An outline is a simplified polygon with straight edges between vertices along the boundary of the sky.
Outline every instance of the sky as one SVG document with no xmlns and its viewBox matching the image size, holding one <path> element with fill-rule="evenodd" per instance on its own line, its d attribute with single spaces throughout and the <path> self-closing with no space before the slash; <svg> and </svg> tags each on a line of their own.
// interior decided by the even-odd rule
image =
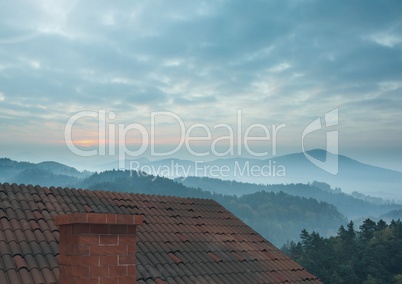
<svg viewBox="0 0 402 284">
<path fill-rule="evenodd" d="M 320 1 L 316 0 L 282 1 L 113 1 L 69 0 L 65 1 L 18 0 L 0 2 L 0 156 L 32 161 L 55 160 L 77 166 L 118 158 L 119 153 L 155 158 L 174 157 L 193 159 L 228 158 L 238 156 L 252 156 L 264 158 L 302 151 L 302 140 L 306 148 L 325 148 L 327 131 L 337 131 L 339 152 L 366 163 L 402 171 L 402 16 L 402 1 L 395 0 Z M 303 138 L 303 130 L 317 118 L 321 118 L 321 128 Z M 337 123 L 326 128 L 324 116 L 334 110 L 338 113 Z"/>
</svg>

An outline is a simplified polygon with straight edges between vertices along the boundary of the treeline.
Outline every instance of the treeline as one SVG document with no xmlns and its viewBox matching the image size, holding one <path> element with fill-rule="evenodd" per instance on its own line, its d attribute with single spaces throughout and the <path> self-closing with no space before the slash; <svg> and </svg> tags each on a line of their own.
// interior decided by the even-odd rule
<svg viewBox="0 0 402 284">
<path fill-rule="evenodd" d="M 345 217 L 332 205 L 325 202 L 318 202 L 316 199 L 293 196 L 282 192 L 276 193 L 263 191 L 240 196 L 219 194 L 198 188 L 188 187 L 180 183 L 167 178 L 151 176 L 144 173 L 131 172 L 127 171 L 108 171 L 100 173 L 96 173 L 74 186 L 78 187 L 101 190 L 122 191 L 137 193 L 164 195 L 213 199 L 221 204 L 239 218 L 277 246 L 281 246 L 288 240 L 299 240 L 299 231 L 305 228 L 317 231 L 326 236 L 331 234 L 335 234 L 339 225 L 347 221 Z"/>
<path fill-rule="evenodd" d="M 301 241 L 297 242 L 291 242 L 281 248 L 282 250 L 312 273 L 319 277 L 325 283 L 363 283 L 367 284 L 382 283 L 402 283 L 402 223 L 399 219 L 396 221 L 392 220 L 389 224 L 382 220 L 375 222 L 370 219 L 366 219 L 360 227 L 359 225 L 359 230 L 355 230 L 353 222 L 349 222 L 346 227 L 342 226 L 339 229 L 336 237 L 325 238 L 316 232 L 308 233 L 305 229 L 300 233 Z"/>
</svg>

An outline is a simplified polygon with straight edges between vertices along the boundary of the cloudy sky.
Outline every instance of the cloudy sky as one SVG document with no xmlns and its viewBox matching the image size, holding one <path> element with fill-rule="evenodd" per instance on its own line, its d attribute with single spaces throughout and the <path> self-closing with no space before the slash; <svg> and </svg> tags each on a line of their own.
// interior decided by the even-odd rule
<svg viewBox="0 0 402 284">
<path fill-rule="evenodd" d="M 322 1 L 315 0 L 269 1 L 72 1 L 19 0 L 0 2 L 0 155 L 21 160 L 55 160 L 76 165 L 87 161 L 72 154 L 65 142 L 65 127 L 72 115 L 86 111 L 94 117 L 79 117 L 72 126 L 71 136 L 75 146 L 83 151 L 98 150 L 98 124 L 103 110 L 107 116 L 105 139 L 99 139 L 106 144 L 106 155 L 114 156 L 108 145 L 119 144 L 119 124 L 127 131 L 125 144 L 133 151 L 141 147 L 140 124 L 150 134 L 152 112 L 169 112 L 164 116 L 155 116 L 155 145 L 159 152 L 171 150 L 180 142 L 180 120 L 188 131 L 194 124 L 192 136 L 205 136 L 208 128 L 214 139 L 230 134 L 228 128 L 218 126 L 223 124 L 232 126 L 236 147 L 238 132 L 243 135 L 248 126 L 259 124 L 249 132 L 256 136 L 265 134 L 263 126 L 270 131 L 271 140 L 250 142 L 254 152 L 273 154 L 273 127 L 286 124 L 276 135 L 276 154 L 300 152 L 303 131 L 309 123 L 335 109 L 339 110 L 339 124 L 331 129 L 339 132 L 339 152 L 361 161 L 402 171 L 402 16 L 402 2 L 398 0 Z M 305 138 L 309 148 L 324 147 L 326 129 Z M 191 143 L 198 152 L 206 152 L 212 141 Z M 223 140 L 214 145 L 224 154 L 228 141 Z M 183 150 L 177 156 L 191 158 L 189 153 Z M 238 118 L 240 110 L 242 131 L 238 131 Z"/>
</svg>

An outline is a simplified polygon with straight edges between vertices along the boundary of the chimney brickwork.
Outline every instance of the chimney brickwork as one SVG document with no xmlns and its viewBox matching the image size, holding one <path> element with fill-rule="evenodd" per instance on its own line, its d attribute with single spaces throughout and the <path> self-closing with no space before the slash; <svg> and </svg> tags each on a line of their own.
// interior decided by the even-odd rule
<svg viewBox="0 0 402 284">
<path fill-rule="evenodd" d="M 60 284 L 105 284 L 109 283 L 128 284 L 136 283 L 136 226 L 142 224 L 143 216 L 133 215 L 111 214 L 83 213 L 71 213 L 73 214 L 59 215 L 54 218 L 55 225 L 60 226 L 59 235 L 59 254 L 58 258 L 60 267 Z"/>
</svg>

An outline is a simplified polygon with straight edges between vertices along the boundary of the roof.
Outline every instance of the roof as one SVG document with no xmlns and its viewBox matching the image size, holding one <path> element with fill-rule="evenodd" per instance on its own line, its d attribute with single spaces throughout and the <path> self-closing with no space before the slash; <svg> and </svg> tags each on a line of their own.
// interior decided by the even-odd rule
<svg viewBox="0 0 402 284">
<path fill-rule="evenodd" d="M 59 229 L 54 225 L 53 218 L 58 215 L 77 212 L 88 213 L 102 213 L 144 215 L 144 224 L 137 227 L 137 283 L 281 283 L 285 282 L 294 283 L 298 282 L 321 283 L 318 279 L 283 253 L 218 203 L 212 200 L 149 195 L 104 191 L 18 185 L 5 183 L 0 185 L 0 283 L 57 283 L 59 278 L 58 247 Z"/>
</svg>

